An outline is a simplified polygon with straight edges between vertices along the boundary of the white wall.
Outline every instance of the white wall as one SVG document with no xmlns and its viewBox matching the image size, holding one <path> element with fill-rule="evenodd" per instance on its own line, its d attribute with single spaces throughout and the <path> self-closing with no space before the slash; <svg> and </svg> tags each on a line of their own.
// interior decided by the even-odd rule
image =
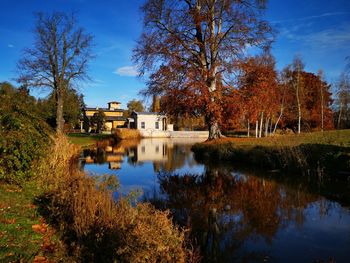
<svg viewBox="0 0 350 263">
<path fill-rule="evenodd" d="M 138 113 L 136 121 L 136 128 L 140 130 L 148 130 L 148 129 L 153 130 L 157 130 L 161 131 L 164 130 L 162 118 L 163 119 L 164 117 L 157 115 L 139 115 Z M 159 121 L 159 129 L 156 129 L 155 126 L 155 122 Z M 145 128 L 143 129 L 141 127 L 141 122 L 145 122 Z"/>
<path fill-rule="evenodd" d="M 207 139 L 209 135 L 209 131 L 161 131 L 149 130 L 145 129 L 147 130 L 140 130 L 141 137 L 146 138 L 200 138 Z"/>
</svg>

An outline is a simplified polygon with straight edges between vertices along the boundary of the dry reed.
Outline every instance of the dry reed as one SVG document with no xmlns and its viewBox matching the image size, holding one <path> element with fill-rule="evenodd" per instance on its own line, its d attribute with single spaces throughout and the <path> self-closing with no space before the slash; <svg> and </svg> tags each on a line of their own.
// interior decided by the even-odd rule
<svg viewBox="0 0 350 263">
<path fill-rule="evenodd" d="M 57 228 L 67 246 L 67 250 L 73 255 L 75 260 L 93 262 L 112 262 L 116 261 L 129 262 L 181 262 L 188 261 L 190 257 L 194 259 L 192 250 L 186 248 L 184 232 L 173 225 L 168 212 L 159 211 L 149 204 L 138 203 L 133 207 L 126 198 L 121 198 L 115 201 L 111 192 L 104 184 L 100 185 L 91 177 L 86 176 L 75 164 L 79 149 L 69 144 L 66 138 L 58 137 L 46 162 L 41 169 L 42 175 L 42 181 L 45 186 L 46 193 L 41 199 L 43 211 L 45 211 L 48 221 Z"/>
<path fill-rule="evenodd" d="M 137 129 L 132 129 L 122 128 L 120 129 L 116 129 L 114 136 L 119 140 L 137 139 L 139 139 L 141 138 L 141 134 L 140 133 Z"/>
</svg>

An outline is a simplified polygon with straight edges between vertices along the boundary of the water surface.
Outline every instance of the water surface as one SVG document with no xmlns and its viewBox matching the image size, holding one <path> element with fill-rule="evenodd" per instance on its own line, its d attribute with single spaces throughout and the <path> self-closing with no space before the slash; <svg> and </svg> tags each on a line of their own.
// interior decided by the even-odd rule
<svg viewBox="0 0 350 263">
<path fill-rule="evenodd" d="M 350 262 L 350 182 L 345 180 L 339 182 L 296 175 L 277 174 L 267 171 L 257 171 L 231 163 L 219 164 L 221 163 L 201 164 L 196 161 L 190 149 L 193 144 L 202 140 L 176 139 L 145 139 L 138 142 L 124 141 L 116 145 L 103 144 L 91 150 L 84 150 L 84 170 L 93 174 L 111 174 L 117 176 L 121 184 L 120 192 L 124 194 L 140 189 L 143 193 L 139 200 L 152 202 L 159 209 L 170 209 L 175 220 L 179 225 L 191 227 L 191 236 L 194 241 L 201 249 L 206 262 L 327 262 L 333 259 L 337 262 Z"/>
</svg>

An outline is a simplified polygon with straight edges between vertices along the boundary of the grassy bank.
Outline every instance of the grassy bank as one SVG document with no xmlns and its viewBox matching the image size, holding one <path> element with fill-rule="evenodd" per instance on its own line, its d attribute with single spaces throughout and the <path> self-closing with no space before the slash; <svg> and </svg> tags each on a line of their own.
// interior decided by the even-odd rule
<svg viewBox="0 0 350 263">
<path fill-rule="evenodd" d="M 38 213 L 36 205 L 34 205 L 35 196 L 40 194 L 41 190 L 36 183 L 31 182 L 25 184 L 21 187 L 4 183 L 0 183 L 0 262 L 29 262 L 47 259 L 57 259 L 56 255 L 58 251 L 59 243 L 53 231 L 47 225 L 43 219 Z"/>
<path fill-rule="evenodd" d="M 347 174 L 350 170 L 350 130 L 339 130 L 335 131 L 319 132 L 297 135 L 289 135 L 261 138 L 226 138 L 194 145 L 192 149 L 195 155 L 198 160 L 214 161 L 233 161 L 240 164 L 251 165 L 261 168 L 268 169 L 278 169 L 286 171 L 296 171 L 304 173 L 316 172 L 320 174 L 326 173 L 331 175 L 338 174 Z"/>
<path fill-rule="evenodd" d="M 122 128 L 123 129 L 118 129 L 112 134 L 99 134 L 77 133 L 71 133 L 67 134 L 67 137 L 70 143 L 81 146 L 82 147 L 87 147 L 93 145 L 95 145 L 97 141 L 98 142 L 110 139 L 118 141 L 123 140 L 137 140 L 141 138 L 141 136 L 138 130 L 134 129 L 130 129 Z"/>
<path fill-rule="evenodd" d="M 69 142 L 82 147 L 86 147 L 92 145 L 93 145 L 98 141 L 104 140 L 109 138 L 112 136 L 109 134 L 96 134 L 78 133 L 71 133 L 67 135 Z"/>
<path fill-rule="evenodd" d="M 185 236 L 185 231 L 173 224 L 168 211 L 161 211 L 146 203 L 136 203 L 134 195 L 114 199 L 114 192 L 118 182 L 115 176 L 107 176 L 93 177 L 85 175 L 78 167 L 76 158 L 81 151 L 81 147 L 69 143 L 66 135 L 55 139 L 49 150 L 50 154 L 45 157 L 35 170 L 36 175 L 33 179 L 22 184 L 22 186 L 0 183 L 0 262 L 186 262 L 197 262 L 198 254 L 189 249 Z"/>
</svg>

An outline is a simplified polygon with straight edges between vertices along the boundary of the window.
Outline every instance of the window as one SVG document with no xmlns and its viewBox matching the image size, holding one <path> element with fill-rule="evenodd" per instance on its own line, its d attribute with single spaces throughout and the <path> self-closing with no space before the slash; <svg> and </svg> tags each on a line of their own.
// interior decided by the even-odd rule
<svg viewBox="0 0 350 263">
<path fill-rule="evenodd" d="M 159 129 L 159 122 L 155 122 L 155 129 Z"/>
<path fill-rule="evenodd" d="M 145 129 L 145 122 L 141 122 L 141 129 Z"/>
</svg>

